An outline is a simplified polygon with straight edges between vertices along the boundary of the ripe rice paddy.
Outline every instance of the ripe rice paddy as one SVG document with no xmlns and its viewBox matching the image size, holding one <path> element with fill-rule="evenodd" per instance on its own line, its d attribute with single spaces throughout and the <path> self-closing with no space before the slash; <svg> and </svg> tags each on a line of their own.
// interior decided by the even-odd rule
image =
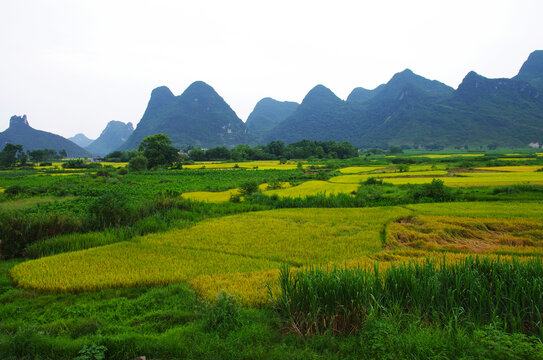
<svg viewBox="0 0 543 360">
<path fill-rule="evenodd" d="M 238 168 L 260 170 L 264 170 L 268 169 L 273 170 L 292 170 L 297 168 L 297 162 L 289 162 L 282 164 L 276 160 L 265 160 L 261 161 L 237 162 L 226 162 L 222 163 L 216 162 L 199 162 L 194 164 L 188 165 L 183 165 L 183 169 L 231 169 Z M 305 164 L 302 166 L 307 167 L 311 165 Z"/>
<path fill-rule="evenodd" d="M 359 184 L 350 184 L 334 183 L 326 181 L 315 180 L 311 181 L 308 181 L 296 186 L 284 189 L 270 190 L 264 193 L 268 195 L 273 195 L 275 194 L 281 197 L 305 197 L 310 195 L 325 194 L 351 193 L 356 192 L 359 187 Z"/>
<path fill-rule="evenodd" d="M 11 275 L 19 286 L 43 290 L 78 292 L 104 288 L 143 285 L 160 285 L 182 281 L 189 282 L 202 297 L 212 300 L 222 289 L 239 296 L 246 305 L 257 305 L 266 302 L 266 282 L 274 288 L 280 264 L 287 263 L 297 267 L 323 264 L 352 267 L 422 258 L 429 256 L 442 256 L 442 251 L 473 253 L 530 255 L 542 253 L 543 222 L 542 202 L 472 202 L 409 205 L 405 207 L 393 207 L 350 209 L 291 209 L 249 213 L 203 221 L 190 228 L 149 235 L 129 241 L 71 253 L 62 254 L 22 263 L 11 270 Z"/>
<path fill-rule="evenodd" d="M 361 166 L 347 167 L 339 169 L 339 172 L 346 174 L 355 174 L 374 171 L 375 170 L 379 170 L 389 168 L 391 167 L 385 165 L 381 165 L 379 166 Z"/>
</svg>

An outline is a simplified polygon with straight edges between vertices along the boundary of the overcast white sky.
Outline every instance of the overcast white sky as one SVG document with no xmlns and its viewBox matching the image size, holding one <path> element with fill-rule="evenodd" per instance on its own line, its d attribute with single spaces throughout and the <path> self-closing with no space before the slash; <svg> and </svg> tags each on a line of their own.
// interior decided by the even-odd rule
<svg viewBox="0 0 543 360">
<path fill-rule="evenodd" d="M 177 96 L 194 81 L 202 80 L 213 86 L 244 122 L 258 100 L 267 96 L 280 100 L 300 101 L 313 86 L 323 83 L 344 100 L 355 86 L 372 88 L 389 80 L 394 73 L 409 68 L 420 75 L 441 81 L 455 88 L 471 69 L 487 77 L 513 77 L 532 50 L 543 49 L 543 32 L 541 22 L 543 4 L 542 0 L 364 1 L 256 1 L 158 1 L 0 0 L 0 131 L 8 127 L 11 115 L 27 114 L 31 126 L 68 137 L 81 132 L 94 139 L 110 120 L 139 123 L 153 88 L 166 84 Z"/>
</svg>

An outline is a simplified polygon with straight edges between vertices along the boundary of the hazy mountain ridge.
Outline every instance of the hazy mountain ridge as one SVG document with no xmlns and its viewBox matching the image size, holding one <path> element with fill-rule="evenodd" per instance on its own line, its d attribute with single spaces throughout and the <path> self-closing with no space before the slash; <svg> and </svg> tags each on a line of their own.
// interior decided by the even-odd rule
<svg viewBox="0 0 543 360">
<path fill-rule="evenodd" d="M 135 131 L 131 122 L 125 124 L 125 123 L 113 120 L 109 122 L 98 138 L 86 147 L 86 150 L 97 156 L 103 156 L 115 150 L 125 143 L 130 136 Z"/>
<path fill-rule="evenodd" d="M 0 149 L 4 148 L 6 143 L 17 144 L 23 145 L 23 151 L 31 150 L 52 149 L 57 151 L 66 150 L 68 157 L 89 157 L 90 153 L 66 138 L 52 133 L 34 129 L 29 124 L 26 115 L 21 116 L 12 116 L 10 120 L 10 127 L 0 134 Z"/>
<path fill-rule="evenodd" d="M 245 123 L 248 129 L 255 138 L 260 140 L 263 135 L 272 129 L 276 125 L 284 120 L 295 111 L 299 104 L 295 102 L 282 101 L 278 101 L 268 97 L 262 99 L 258 102 Z"/>
<path fill-rule="evenodd" d="M 67 139 L 73 142 L 77 145 L 83 148 L 84 148 L 92 143 L 95 140 L 90 139 L 85 135 L 83 133 L 79 133 Z"/>
<path fill-rule="evenodd" d="M 153 90 L 146 110 L 141 120 L 138 124 L 134 132 L 121 148 L 125 150 L 137 148 L 144 137 L 158 133 L 164 133 L 171 138 L 173 146 L 180 148 L 189 145 L 209 148 L 216 146 L 232 146 L 242 143 L 253 143 L 252 139 L 248 133 L 247 127 L 224 100 L 216 92 L 212 87 L 201 81 L 192 83 L 180 96 L 174 96 L 167 87 L 160 87 Z"/>
<path fill-rule="evenodd" d="M 456 90 L 442 83 L 419 76 L 408 69 L 396 74 L 386 83 L 373 90 L 354 88 L 346 102 L 342 102 L 330 91 L 327 97 L 318 98 L 311 96 L 311 101 L 306 101 L 312 90 L 294 113 L 264 136 L 267 141 L 280 140 L 287 142 L 297 141 L 302 139 L 348 141 L 359 147 L 398 145 L 420 146 L 437 143 L 444 146 L 487 145 L 493 144 L 515 147 L 527 146 L 531 142 L 543 143 L 543 97 L 537 85 L 543 74 L 543 52 L 537 50 L 528 59 L 517 76 L 512 79 L 489 79 L 473 72 L 469 72 Z"/>
</svg>

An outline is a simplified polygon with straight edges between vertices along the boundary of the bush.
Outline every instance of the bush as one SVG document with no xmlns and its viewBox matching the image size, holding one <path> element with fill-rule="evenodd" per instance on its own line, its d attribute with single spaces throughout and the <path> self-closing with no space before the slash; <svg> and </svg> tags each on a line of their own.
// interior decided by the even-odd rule
<svg viewBox="0 0 543 360">
<path fill-rule="evenodd" d="M 378 179 L 374 177 L 369 177 L 365 182 L 364 180 L 363 184 L 368 185 L 381 185 L 383 184 L 383 180 L 382 179 Z"/>
<path fill-rule="evenodd" d="M 119 168 L 118 174 L 120 175 L 124 175 L 128 174 L 128 170 L 125 168 L 121 168 L 120 170 Z"/>
<path fill-rule="evenodd" d="M 89 209 L 89 213 L 95 228 L 103 229 L 112 226 L 120 226 L 129 223 L 132 214 L 128 207 L 128 202 L 125 196 L 114 192 L 108 192 L 96 199 Z"/>
<path fill-rule="evenodd" d="M 255 193 L 259 191 L 259 184 L 255 181 L 250 181 L 245 183 L 240 186 L 240 191 L 242 195 L 247 195 Z"/>
<path fill-rule="evenodd" d="M 217 295 L 216 302 L 209 306 L 204 316 L 204 326 L 207 330 L 218 331 L 231 331 L 237 329 L 241 324 L 241 308 L 239 303 L 235 296 L 223 291 Z"/>
<path fill-rule="evenodd" d="M 62 234 L 66 234 L 78 231 L 82 231 L 84 227 L 81 220 L 71 215 L 61 215 L 54 213 L 49 213 L 25 214 L 20 211 L 12 211 L 8 212 L 0 212 L 0 227 L 2 230 L 0 234 L 0 258 L 8 258 L 21 257 L 24 253 L 24 249 L 29 245 L 43 239 Z"/>
<path fill-rule="evenodd" d="M 14 185 L 5 189 L 4 194 L 11 197 L 14 196 L 21 194 L 26 192 L 26 188 L 23 187 L 18 185 Z"/>
<path fill-rule="evenodd" d="M 409 188 L 409 192 L 412 197 L 415 201 L 423 201 L 432 200 L 436 202 L 443 202 L 450 201 L 454 199 L 451 189 L 445 186 L 443 181 L 439 179 L 434 178 L 431 183 L 414 186 Z"/>
<path fill-rule="evenodd" d="M 107 353 L 107 348 L 104 346 L 98 346 L 94 344 L 92 344 L 88 346 L 86 345 L 80 350 L 78 356 L 73 360 L 103 360 L 106 358 L 105 355 L 106 351 Z"/>
<path fill-rule="evenodd" d="M 142 155 L 138 155 L 130 160 L 128 166 L 129 170 L 132 171 L 142 171 L 147 170 L 148 165 L 148 161 L 146 157 Z"/>
</svg>

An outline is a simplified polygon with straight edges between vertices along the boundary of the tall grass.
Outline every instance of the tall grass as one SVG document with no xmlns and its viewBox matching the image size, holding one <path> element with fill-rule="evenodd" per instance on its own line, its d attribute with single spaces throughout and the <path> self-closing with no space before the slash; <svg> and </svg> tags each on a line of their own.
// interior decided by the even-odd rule
<svg viewBox="0 0 543 360">
<path fill-rule="evenodd" d="M 429 260 L 424 263 L 409 263 L 392 266 L 389 270 L 380 272 L 377 265 L 373 270 L 361 269 L 331 269 L 311 268 L 295 272 L 285 266 L 280 272 L 280 292 L 276 301 L 277 309 L 292 330 L 303 336 L 328 332 L 349 334 L 358 330 L 369 315 L 379 316 L 396 311 L 412 313 L 426 320 L 457 326 L 459 322 L 468 321 L 478 324 L 498 323 L 507 331 L 542 334 L 542 322 L 543 300 L 543 262 L 539 257 L 523 262 L 468 257 L 464 260 L 450 264 Z"/>
</svg>

